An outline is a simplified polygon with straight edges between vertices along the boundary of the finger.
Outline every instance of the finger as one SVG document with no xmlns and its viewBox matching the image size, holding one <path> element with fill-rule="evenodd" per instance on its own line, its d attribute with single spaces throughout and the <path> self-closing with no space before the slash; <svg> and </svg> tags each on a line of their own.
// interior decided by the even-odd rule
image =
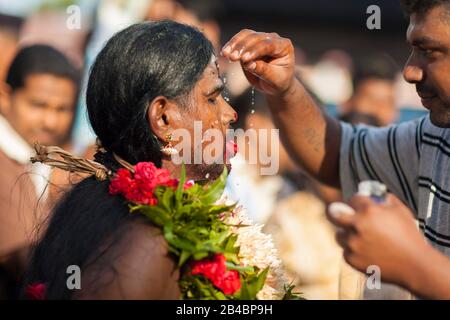
<svg viewBox="0 0 450 320">
<path fill-rule="evenodd" d="M 246 64 L 242 64 L 243 68 L 247 71 L 248 71 L 257 77 L 261 79 L 265 80 L 265 78 L 270 77 L 270 70 L 269 65 L 265 62 L 260 60 L 258 61 L 252 61 Z"/>
<path fill-rule="evenodd" d="M 354 268 L 356 268 L 356 261 L 355 254 L 354 254 L 349 250 L 344 250 L 343 255 L 344 259 L 347 263 L 349 265 Z"/>
<path fill-rule="evenodd" d="M 283 57 L 289 54 L 289 50 L 293 50 L 292 44 L 288 39 L 271 37 L 266 36 L 254 42 L 250 45 L 246 46 L 243 51 L 241 57 L 241 61 L 245 63 L 255 60 L 264 59 L 268 57 L 274 59 Z"/>
<path fill-rule="evenodd" d="M 358 213 L 364 212 L 368 207 L 375 205 L 375 203 L 370 197 L 366 196 L 358 195 L 356 195 L 350 199 L 349 204 L 354 210 Z"/>
<path fill-rule="evenodd" d="M 336 241 L 345 251 L 349 251 L 350 249 L 348 245 L 349 234 L 348 231 L 340 230 L 338 232 L 337 230 L 335 237 Z"/>
<path fill-rule="evenodd" d="M 268 39 L 270 40 L 270 39 L 266 33 L 258 33 L 254 32 L 256 33 L 251 33 L 233 45 L 232 49 L 232 53 L 230 54 L 230 58 L 236 60 L 241 59 L 241 57 L 245 54 L 243 53 L 248 51 L 247 47 L 248 48 L 252 47 L 256 44 L 261 43 Z"/>
<path fill-rule="evenodd" d="M 386 203 L 383 205 L 385 206 L 394 212 L 403 212 L 405 213 L 405 217 L 408 216 L 412 219 L 410 220 L 413 221 L 414 217 L 414 216 L 413 212 L 409 209 L 405 203 L 404 203 L 398 198 L 392 194 L 388 194 L 386 198 Z"/>
<path fill-rule="evenodd" d="M 390 193 L 388 193 L 386 197 L 386 202 L 391 205 L 395 206 L 402 205 L 404 206 L 404 203 L 394 195 Z"/>
<path fill-rule="evenodd" d="M 245 29 L 243 30 L 242 30 L 234 36 L 224 45 L 222 50 L 221 52 L 223 55 L 228 57 L 233 51 L 234 47 L 235 44 L 239 42 L 247 36 L 252 33 L 255 33 L 255 31 L 249 29 Z"/>
<path fill-rule="evenodd" d="M 353 227 L 355 220 L 355 215 L 353 209 L 349 206 L 343 203 L 332 203 L 328 208 L 327 212 L 327 216 L 331 223 L 338 227 L 345 228 L 349 228 Z"/>
<path fill-rule="evenodd" d="M 260 79 L 265 82 L 265 85 L 274 89 L 277 89 L 272 85 L 272 80 L 274 77 L 273 73 L 274 69 L 267 63 L 261 60 L 253 61 L 246 64 L 241 64 L 246 74 L 247 79 L 252 83 L 251 78 L 254 78 L 255 80 Z"/>
</svg>

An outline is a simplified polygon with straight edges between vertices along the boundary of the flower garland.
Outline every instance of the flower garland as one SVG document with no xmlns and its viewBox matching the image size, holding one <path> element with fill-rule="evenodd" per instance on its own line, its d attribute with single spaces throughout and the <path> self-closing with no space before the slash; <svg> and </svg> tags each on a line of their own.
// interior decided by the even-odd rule
<svg viewBox="0 0 450 320">
<path fill-rule="evenodd" d="M 180 180 L 170 178 L 169 170 L 157 168 L 152 162 L 140 162 L 131 169 L 120 168 L 111 179 L 109 189 L 110 195 L 121 195 L 128 201 L 131 214 L 142 214 L 162 230 L 163 235 L 169 246 L 169 251 L 176 259 L 180 274 L 179 285 L 182 299 L 239 300 L 270 299 L 299 299 L 298 295 L 292 292 L 293 286 L 287 284 L 281 269 L 281 262 L 278 258 L 271 237 L 261 232 L 262 226 L 254 226 L 246 216 L 242 208 L 230 203 L 221 198 L 225 187 L 227 175 L 226 168 L 219 178 L 211 183 L 204 184 L 186 181 L 184 165 Z M 45 299 L 45 285 L 34 284 L 29 286 L 27 293 L 30 299 Z"/>
<path fill-rule="evenodd" d="M 187 299 L 270 299 L 297 298 L 292 292 L 293 287 L 287 285 L 281 270 L 281 262 L 276 255 L 276 250 L 269 235 L 261 233 L 262 226 L 253 226 L 241 208 L 236 208 L 236 204 L 228 204 L 221 198 L 226 182 L 227 174 L 226 169 L 216 181 L 204 185 L 190 181 L 186 182 L 184 166 L 179 180 L 170 178 L 170 172 L 165 169 L 159 169 L 151 162 L 141 162 L 134 166 L 134 173 L 126 169 L 119 169 L 111 182 L 109 191 L 113 195 L 121 194 L 130 202 L 130 212 L 144 214 L 150 221 L 161 228 L 164 236 L 169 245 L 169 250 L 177 258 L 182 277 L 179 281 L 182 298 Z"/>
<path fill-rule="evenodd" d="M 262 289 L 257 293 L 257 298 L 261 300 L 277 300 L 286 297 L 286 288 L 285 286 L 288 281 L 285 276 L 282 267 L 282 262 L 278 257 L 277 250 L 272 240 L 272 236 L 262 232 L 263 225 L 255 225 L 246 214 L 245 209 L 241 206 L 234 210 L 232 215 L 225 221 L 231 225 L 246 225 L 249 227 L 241 228 L 233 228 L 232 232 L 238 233 L 238 238 L 236 245 L 240 247 L 239 257 L 242 264 L 248 266 L 255 266 L 261 269 L 269 269 L 265 283 Z"/>
</svg>

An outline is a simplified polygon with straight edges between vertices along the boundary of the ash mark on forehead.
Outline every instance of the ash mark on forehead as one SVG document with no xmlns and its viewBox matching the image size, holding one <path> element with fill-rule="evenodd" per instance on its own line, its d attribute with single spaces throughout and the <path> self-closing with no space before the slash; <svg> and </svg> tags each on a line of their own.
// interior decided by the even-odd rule
<svg viewBox="0 0 450 320">
<path fill-rule="evenodd" d="M 220 74 L 219 69 L 219 62 L 216 56 L 213 54 L 211 57 L 210 64 L 212 64 L 216 67 L 214 68 L 210 68 L 212 69 L 211 73 L 216 74 Z"/>
</svg>

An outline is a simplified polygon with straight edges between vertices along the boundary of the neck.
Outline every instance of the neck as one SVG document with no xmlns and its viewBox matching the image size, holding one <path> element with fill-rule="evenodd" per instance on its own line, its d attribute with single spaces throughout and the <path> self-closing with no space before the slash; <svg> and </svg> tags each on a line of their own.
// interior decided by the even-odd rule
<svg viewBox="0 0 450 320">
<path fill-rule="evenodd" d="M 186 173 L 186 180 L 202 181 L 207 180 L 214 180 L 219 177 L 223 170 L 223 166 L 221 165 L 213 166 L 215 165 L 194 164 L 196 165 L 185 165 Z M 180 178 L 182 165 L 174 164 L 171 160 L 167 159 L 162 159 L 162 167 L 168 170 L 171 174 L 171 178 Z M 230 171 L 231 167 L 228 167 L 228 172 Z"/>
</svg>

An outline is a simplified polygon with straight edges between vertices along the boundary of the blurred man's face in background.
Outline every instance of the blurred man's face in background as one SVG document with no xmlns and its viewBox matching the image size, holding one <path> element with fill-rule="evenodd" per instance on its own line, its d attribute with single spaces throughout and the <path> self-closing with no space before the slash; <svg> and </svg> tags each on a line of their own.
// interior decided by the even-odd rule
<svg viewBox="0 0 450 320">
<path fill-rule="evenodd" d="M 2 114 L 10 124 L 22 137 L 28 144 L 32 145 L 37 141 L 45 145 L 61 145 L 68 137 L 74 116 L 77 93 L 77 89 L 75 83 L 68 79 L 48 74 L 33 74 L 28 76 L 25 80 L 24 86 L 13 91 L 5 83 L 1 89 L 0 102 L 0 110 Z"/>
<path fill-rule="evenodd" d="M 391 80 L 375 79 L 376 78 L 370 79 L 370 78 L 362 81 L 355 89 L 354 94 L 348 103 L 344 108 L 346 112 L 355 112 L 374 116 L 382 127 L 392 124 L 397 119 L 398 113 L 396 108 L 395 91 L 394 84 Z"/>
<path fill-rule="evenodd" d="M 416 85 L 417 92 L 421 99 L 424 106 L 431 111 L 430 116 L 432 123 L 440 127 L 450 127 L 450 15 L 450 5 L 439 5 L 422 14 L 413 14 L 410 18 L 410 23 L 407 34 L 407 39 L 412 47 L 412 53 L 404 68 L 404 76 L 407 81 Z"/>
</svg>

